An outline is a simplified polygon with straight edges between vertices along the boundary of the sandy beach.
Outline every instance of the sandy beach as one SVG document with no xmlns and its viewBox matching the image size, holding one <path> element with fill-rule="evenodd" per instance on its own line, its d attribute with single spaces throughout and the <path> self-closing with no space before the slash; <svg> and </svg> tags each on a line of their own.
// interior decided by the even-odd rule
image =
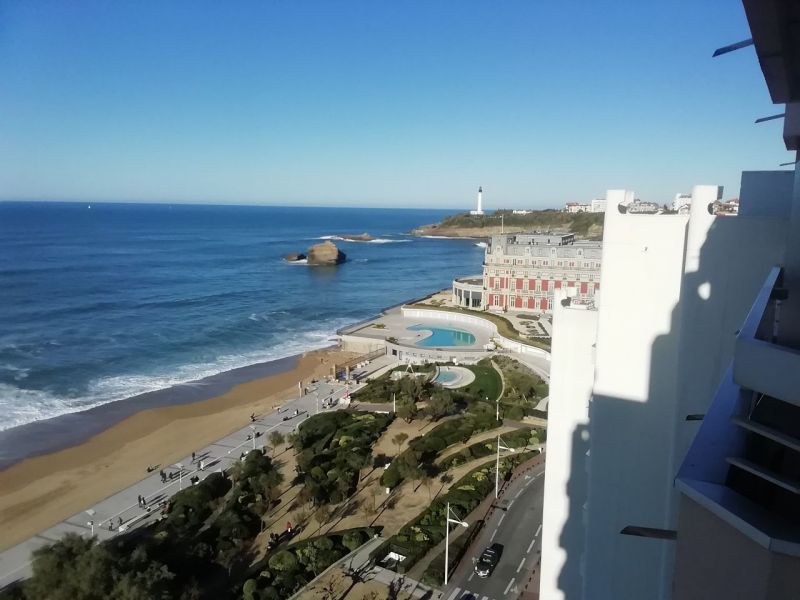
<svg viewBox="0 0 800 600">
<path fill-rule="evenodd" d="M 168 465 L 198 448 L 213 442 L 247 424 L 251 412 L 259 414 L 270 410 L 296 394 L 298 381 L 330 375 L 332 365 L 352 356 L 337 349 L 327 349 L 307 353 L 298 358 L 293 368 L 277 374 L 238 384 L 225 393 L 206 400 L 144 410 L 126 418 L 80 444 L 55 452 L 23 460 L 0 472 L 0 550 L 4 550 L 82 510 L 143 478 L 149 465 Z"/>
</svg>

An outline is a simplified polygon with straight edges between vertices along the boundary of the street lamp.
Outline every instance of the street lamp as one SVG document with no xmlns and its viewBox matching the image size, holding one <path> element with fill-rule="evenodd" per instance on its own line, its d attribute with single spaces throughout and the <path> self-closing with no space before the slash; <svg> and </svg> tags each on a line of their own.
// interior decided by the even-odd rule
<svg viewBox="0 0 800 600">
<path fill-rule="evenodd" d="M 256 448 L 256 438 L 255 436 L 256 430 L 255 426 L 251 425 L 250 427 L 251 431 L 251 435 L 253 448 L 254 451 Z"/>
<path fill-rule="evenodd" d="M 497 499 L 499 495 L 499 470 L 500 450 L 508 451 L 512 453 L 516 451 L 512 448 L 508 447 L 503 444 L 500 435 L 498 435 L 497 440 L 496 465 L 496 475 L 495 498 Z"/>
<path fill-rule="evenodd" d="M 89 509 L 85 511 L 92 519 L 87 522 L 87 525 L 89 525 L 91 529 L 91 534 L 93 537 L 94 533 L 94 516 L 96 511 L 93 509 Z"/>
<path fill-rule="evenodd" d="M 179 490 L 182 490 L 182 478 L 183 464 L 181 463 L 176 463 L 176 465 L 179 469 Z"/>
<path fill-rule="evenodd" d="M 450 508 L 450 503 L 448 502 L 446 506 L 446 534 L 445 557 L 444 584 L 446 586 L 448 582 L 449 568 L 449 530 L 450 524 L 460 525 L 466 528 L 470 525 L 456 517 L 456 519 L 452 519 L 450 514 L 456 515 Z"/>
<path fill-rule="evenodd" d="M 319 414 L 319 393 L 320 392 L 316 391 L 313 393 L 315 394 L 316 404 L 316 414 Z"/>
</svg>

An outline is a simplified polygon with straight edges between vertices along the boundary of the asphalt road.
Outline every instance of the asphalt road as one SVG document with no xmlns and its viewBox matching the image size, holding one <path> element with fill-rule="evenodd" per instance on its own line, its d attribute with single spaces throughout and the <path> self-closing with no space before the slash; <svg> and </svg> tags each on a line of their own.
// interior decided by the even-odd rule
<svg viewBox="0 0 800 600">
<path fill-rule="evenodd" d="M 498 600 L 502 598 L 516 598 L 539 556 L 543 507 L 544 465 L 540 465 L 511 483 L 497 505 L 506 510 L 495 510 L 485 525 L 483 530 L 451 577 L 448 585 L 442 595 L 443 600 Z M 474 563 L 486 547 L 495 543 L 503 545 L 502 555 L 496 567 L 488 578 L 480 578 L 474 572 Z"/>
</svg>

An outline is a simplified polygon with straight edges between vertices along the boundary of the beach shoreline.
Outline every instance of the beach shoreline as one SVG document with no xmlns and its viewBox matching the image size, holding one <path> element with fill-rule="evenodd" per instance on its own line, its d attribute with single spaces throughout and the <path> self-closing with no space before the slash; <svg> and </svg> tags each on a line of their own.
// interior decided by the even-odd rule
<svg viewBox="0 0 800 600">
<path fill-rule="evenodd" d="M 63 426 L 66 418 L 83 415 L 87 428 L 59 440 L 62 444 L 59 450 L 42 452 L 14 462 L 0 472 L 0 529 L 4 532 L 0 550 L 5 550 L 145 477 L 147 466 L 169 464 L 205 445 L 212 443 L 246 424 L 251 413 L 264 414 L 296 395 L 299 381 L 323 377 L 331 373 L 331 367 L 353 356 L 335 347 L 328 348 L 230 371 L 201 380 L 204 384 L 178 386 L 104 405 L 84 412 L 55 418 Z M 32 427 L 23 433 L 32 435 Z"/>
</svg>

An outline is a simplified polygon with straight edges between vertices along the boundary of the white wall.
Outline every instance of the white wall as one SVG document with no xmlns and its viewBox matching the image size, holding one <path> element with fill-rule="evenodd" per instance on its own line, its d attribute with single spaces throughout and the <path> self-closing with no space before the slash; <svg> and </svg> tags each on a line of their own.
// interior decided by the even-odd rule
<svg viewBox="0 0 800 600">
<path fill-rule="evenodd" d="M 540 593 L 542 600 L 571 600 L 581 597 L 581 569 L 585 531 L 582 508 L 586 500 L 587 477 L 588 411 L 594 376 L 594 346 L 598 315 L 596 311 L 562 307 L 560 300 L 565 296 L 562 289 L 555 302 L 553 326 L 558 335 L 553 339 L 548 416 L 547 465 L 545 476 Z"/>
</svg>

